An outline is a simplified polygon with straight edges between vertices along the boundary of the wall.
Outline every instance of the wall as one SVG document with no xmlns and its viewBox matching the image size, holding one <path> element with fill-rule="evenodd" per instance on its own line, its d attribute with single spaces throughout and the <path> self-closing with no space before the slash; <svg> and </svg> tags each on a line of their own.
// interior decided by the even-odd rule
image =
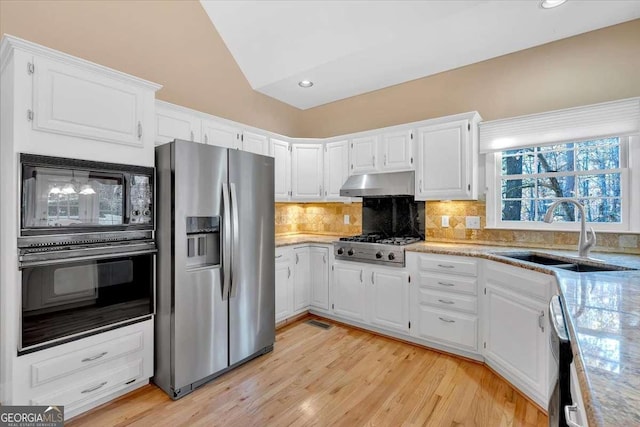
<svg viewBox="0 0 640 427">
<path fill-rule="evenodd" d="M 275 229 L 277 235 L 293 233 L 335 234 L 347 236 L 360 234 L 362 222 L 362 203 L 347 204 L 339 203 L 308 203 L 302 204 L 280 203 L 276 203 L 275 210 Z M 350 224 L 345 225 L 343 219 L 345 214 L 350 216 Z"/>
<path fill-rule="evenodd" d="M 0 0 L 0 34 L 6 33 L 164 85 L 157 94 L 157 98 L 215 115 L 286 135 L 298 135 L 297 125 L 301 111 L 257 92 L 253 91 L 198 1 L 31 1 Z"/>
<path fill-rule="evenodd" d="M 446 72 L 328 104 L 304 111 L 300 131 L 306 137 L 325 137 L 404 123 L 469 111 L 478 111 L 485 121 L 636 96 L 640 96 L 640 19 L 565 39 Z"/>
</svg>

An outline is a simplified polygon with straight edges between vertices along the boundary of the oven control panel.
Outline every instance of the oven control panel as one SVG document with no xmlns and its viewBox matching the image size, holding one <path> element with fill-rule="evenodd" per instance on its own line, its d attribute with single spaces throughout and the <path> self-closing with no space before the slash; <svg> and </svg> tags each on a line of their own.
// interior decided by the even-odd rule
<svg viewBox="0 0 640 427">
<path fill-rule="evenodd" d="M 341 242 L 334 242 L 334 255 L 336 260 L 340 260 L 353 261 L 399 267 L 404 267 L 405 263 L 405 253 L 404 249 L 398 246 L 373 243 L 349 242 L 339 241 Z"/>
</svg>

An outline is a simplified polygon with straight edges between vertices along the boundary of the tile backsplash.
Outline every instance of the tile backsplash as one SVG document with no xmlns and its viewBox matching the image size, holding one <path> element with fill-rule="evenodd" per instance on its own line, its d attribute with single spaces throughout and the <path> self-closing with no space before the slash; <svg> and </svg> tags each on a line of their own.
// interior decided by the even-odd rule
<svg viewBox="0 0 640 427">
<path fill-rule="evenodd" d="M 485 229 L 486 221 L 486 209 L 484 201 L 462 201 L 440 202 L 426 202 L 425 212 L 426 230 L 426 240 L 434 242 L 473 243 L 492 245 L 519 246 L 573 250 L 577 247 L 578 232 L 506 230 Z M 347 204 L 339 203 L 275 203 L 275 224 L 276 234 L 301 233 L 355 235 L 362 233 L 362 203 Z M 640 234 L 598 233 L 596 251 L 616 252 L 640 254 Z M 468 229 L 465 225 L 465 216 L 478 216 L 480 220 L 480 229 Z M 449 227 L 441 227 L 441 219 L 443 215 L 449 216 Z M 350 215 L 350 224 L 344 224 L 344 215 Z"/>
<path fill-rule="evenodd" d="M 522 246 L 530 247 L 564 249 L 576 249 L 579 236 L 578 232 L 507 230 L 485 229 L 486 221 L 486 209 L 485 202 L 479 201 L 459 201 L 441 202 L 427 202 L 425 207 L 426 227 L 426 240 L 435 242 L 476 243 L 495 245 Z M 600 232 L 597 236 L 597 246 L 593 249 L 597 251 L 618 252 L 640 254 L 639 234 L 605 233 Z M 480 216 L 480 229 L 468 229 L 465 225 L 465 216 Z M 449 227 L 441 227 L 441 220 L 444 215 L 449 216 Z"/>
<path fill-rule="evenodd" d="M 275 203 L 275 225 L 276 235 L 291 233 L 335 234 L 347 236 L 360 234 L 362 229 L 362 203 L 347 204 L 341 203 L 301 203 L 297 204 L 287 203 Z M 344 224 L 344 215 L 349 215 L 349 224 Z"/>
</svg>

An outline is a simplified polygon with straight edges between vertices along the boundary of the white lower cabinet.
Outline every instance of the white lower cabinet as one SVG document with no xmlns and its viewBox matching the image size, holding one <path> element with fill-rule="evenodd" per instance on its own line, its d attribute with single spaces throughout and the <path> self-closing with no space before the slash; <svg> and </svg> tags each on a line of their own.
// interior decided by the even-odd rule
<svg viewBox="0 0 640 427">
<path fill-rule="evenodd" d="M 401 270 L 388 268 L 384 269 L 374 267 L 368 275 L 371 279 L 371 283 L 367 285 L 368 290 L 367 295 L 367 301 L 370 311 L 370 322 L 374 325 L 399 332 L 405 333 L 409 333 L 409 289 L 408 282 L 409 274 L 403 269 Z"/>
<path fill-rule="evenodd" d="M 336 262 L 333 266 L 333 285 L 332 294 L 333 296 L 332 309 L 335 314 L 346 318 L 358 321 L 366 321 L 365 312 L 366 289 L 364 281 L 365 269 L 361 264 L 355 263 L 340 263 Z"/>
<path fill-rule="evenodd" d="M 293 313 L 293 287 L 292 250 L 289 248 L 277 248 L 275 255 L 275 318 L 276 322 L 282 321 L 288 317 Z"/>
<path fill-rule="evenodd" d="M 477 291 L 478 285 L 477 280 L 478 260 L 469 258 L 453 256 L 409 253 L 407 257 L 407 267 L 415 278 L 415 286 L 411 286 L 411 312 L 412 324 L 411 333 L 413 337 L 442 346 L 448 351 L 457 352 L 462 351 L 466 356 L 479 354 L 478 339 L 480 320 L 478 313 Z"/>
<path fill-rule="evenodd" d="M 324 310 L 329 310 L 329 281 L 328 274 L 329 252 L 328 247 L 314 246 L 309 246 L 310 275 L 310 288 L 311 292 L 310 299 L 310 306 L 316 308 Z"/>
<path fill-rule="evenodd" d="M 310 304 L 311 280 L 309 249 L 306 245 L 305 247 L 294 248 L 294 275 L 293 298 L 293 311 L 296 312 L 306 309 Z"/>
<path fill-rule="evenodd" d="M 549 394 L 551 353 L 549 347 L 548 304 L 551 294 L 553 280 L 552 276 L 495 262 L 487 261 L 485 265 L 484 306 L 485 317 L 484 350 L 485 362 L 544 408 L 548 404 Z"/>
<path fill-rule="evenodd" d="M 65 419 L 67 419 L 147 383 L 154 371 L 153 328 L 153 320 L 149 320 L 18 357 L 14 373 L 16 381 L 11 385 L 13 395 L 10 404 L 17 405 L 65 405 Z"/>
<path fill-rule="evenodd" d="M 369 264 L 365 264 L 349 262 L 336 262 L 333 266 L 332 294 L 333 298 L 332 309 L 334 314 L 344 318 L 370 324 L 376 327 L 406 334 L 409 329 L 409 296 L 408 289 L 409 275 L 405 270 L 391 267 L 373 267 Z"/>
</svg>

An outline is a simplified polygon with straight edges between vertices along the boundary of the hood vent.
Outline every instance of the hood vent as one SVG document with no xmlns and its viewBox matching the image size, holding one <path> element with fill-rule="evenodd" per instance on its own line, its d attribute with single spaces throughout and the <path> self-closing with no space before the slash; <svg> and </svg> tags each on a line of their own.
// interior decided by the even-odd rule
<svg viewBox="0 0 640 427">
<path fill-rule="evenodd" d="M 340 196 L 349 197 L 371 197 L 394 196 L 415 196 L 415 171 L 406 171 L 404 172 L 376 173 L 350 176 L 340 190 Z"/>
</svg>

